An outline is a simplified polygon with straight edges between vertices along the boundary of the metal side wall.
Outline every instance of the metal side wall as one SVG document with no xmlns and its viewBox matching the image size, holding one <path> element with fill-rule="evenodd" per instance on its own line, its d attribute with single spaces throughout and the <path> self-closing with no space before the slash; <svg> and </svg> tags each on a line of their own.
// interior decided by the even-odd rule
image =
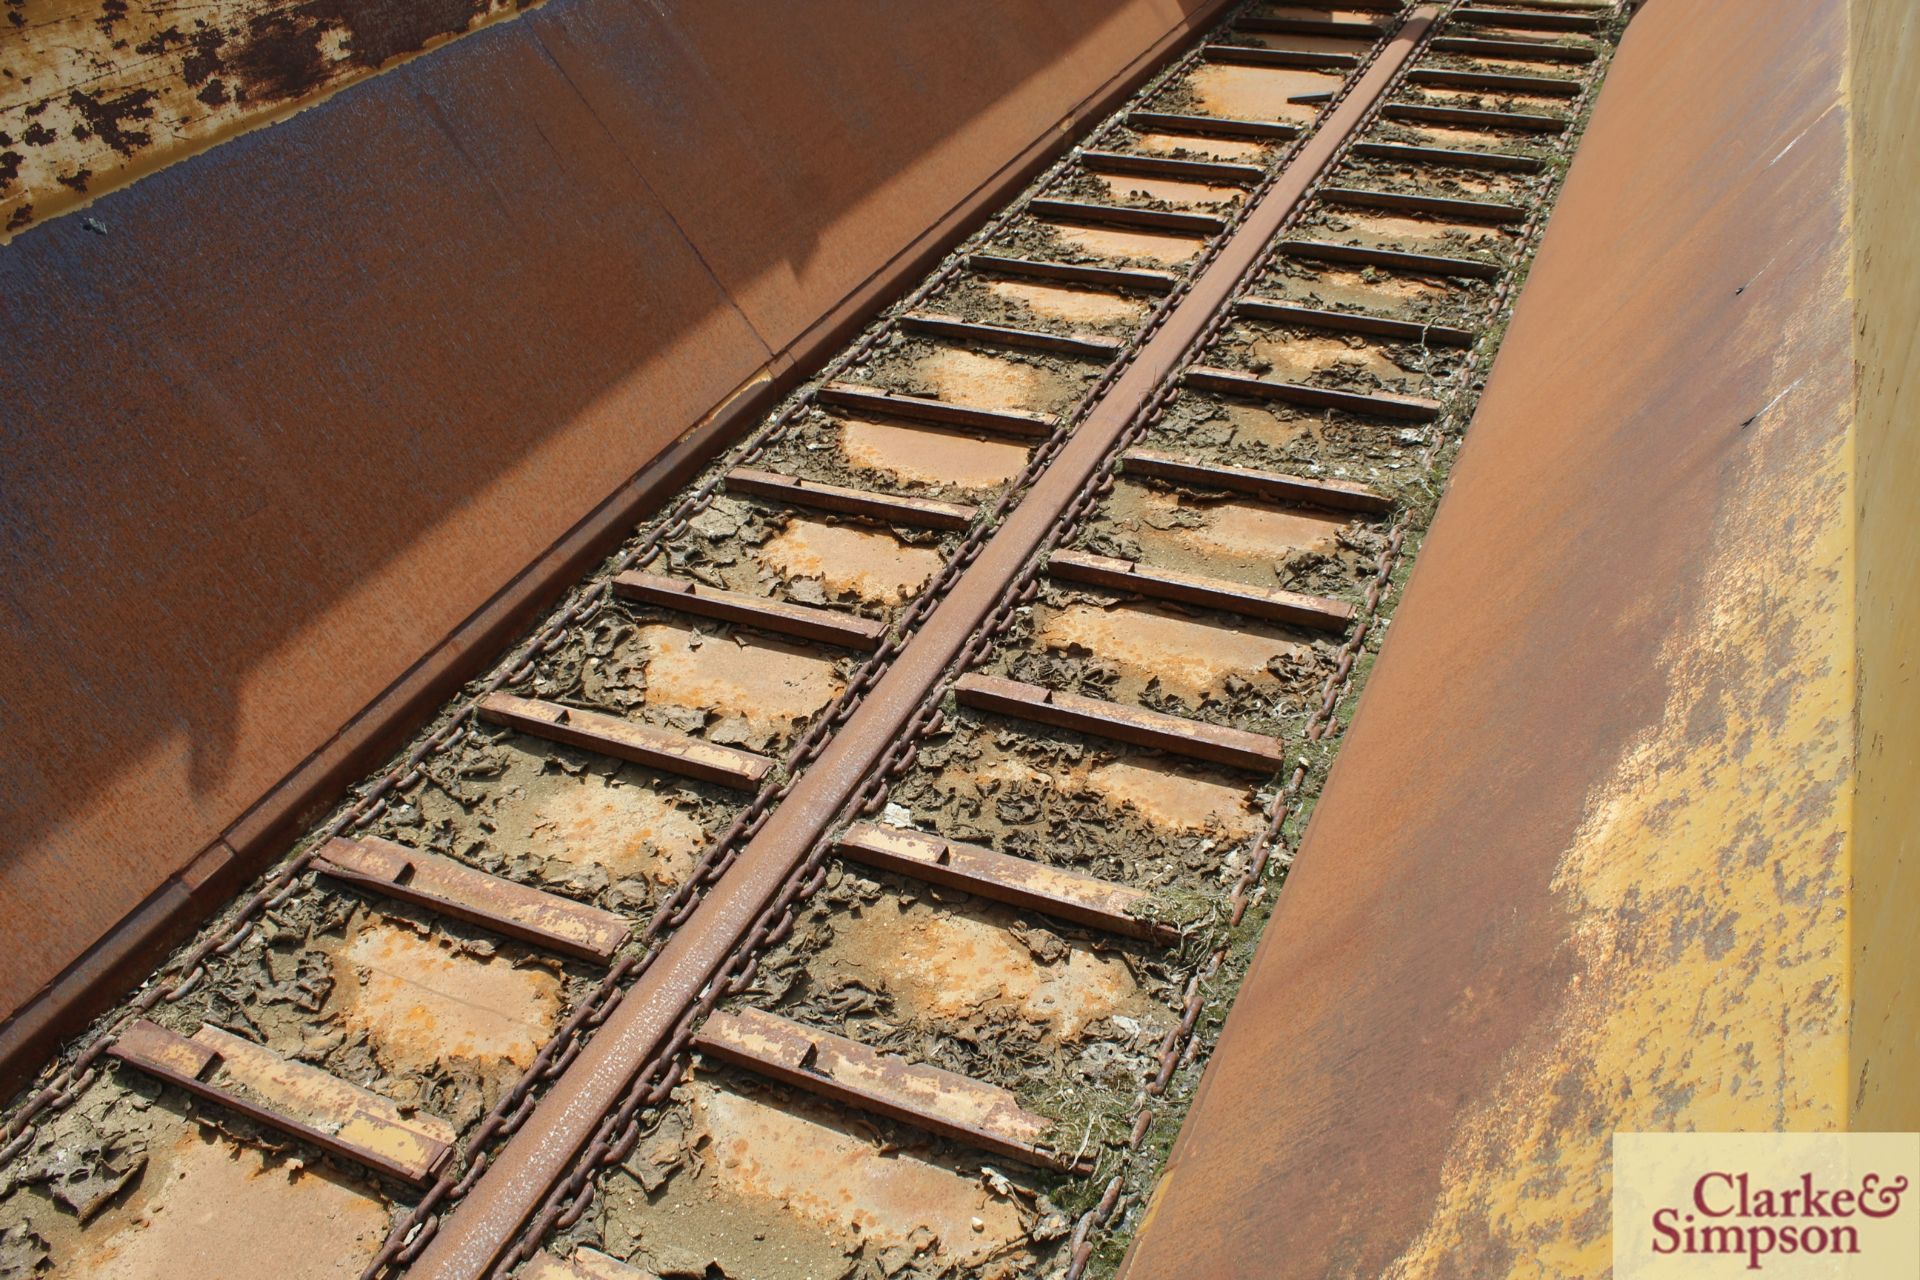
<svg viewBox="0 0 1920 1280">
<path fill-rule="evenodd" d="M 340 72 L 289 90 L 249 54 L 230 68 L 266 74 L 259 110 L 324 101 L 235 138 L 218 121 L 163 148 L 166 167 L 0 245 L 0 629 L 0 917 L 6 921 L 0 1060 L 49 1030 L 71 992 L 134 962 L 234 876 L 283 848 L 287 833 L 394 741 L 394 730 L 494 654 L 540 603 L 642 511 L 650 485 L 687 468 L 958 235 L 1218 5 L 1214 0 L 834 6 L 551 0 L 373 75 L 374 48 L 405 51 L 498 16 L 503 4 L 434 11 L 448 28 L 385 30 L 406 5 L 314 6 L 226 0 L 200 12 L 239 31 L 298 17 L 293 43 L 333 50 Z M 140 148 L 106 167 L 94 190 L 152 166 Z M 191 52 L 169 42 L 140 74 Z"/>
<path fill-rule="evenodd" d="M 1883 48 L 1853 74 L 1880 98 L 1865 138 L 1891 173 L 1861 185 L 1860 239 L 1850 189 L 1847 0 L 1652 0 L 1630 26 L 1520 302 L 1446 497 L 1269 927 L 1125 1267 L 1128 1277 L 1596 1276 L 1610 1267 L 1610 1135 L 1622 1130 L 1913 1127 L 1912 896 L 1914 773 L 1912 437 L 1913 271 L 1909 186 L 1911 60 Z M 1912 16 L 1868 3 L 1865 17 L 1911 46 Z M 1857 421 L 1854 282 L 1860 290 L 1866 395 Z"/>
<path fill-rule="evenodd" d="M 1920 533 L 1914 518 L 1920 482 L 1920 273 L 1920 177 L 1911 161 L 1920 146 L 1920 9 L 1904 0 L 1853 0 L 1848 99 L 1853 132 L 1855 352 L 1859 378 L 1855 455 L 1858 544 L 1859 688 L 1851 1055 L 1849 1066 L 1851 1128 L 1868 1131 L 1920 1131 L 1920 963 L 1912 928 L 1914 905 L 1920 902 L 1920 644 Z"/>
</svg>

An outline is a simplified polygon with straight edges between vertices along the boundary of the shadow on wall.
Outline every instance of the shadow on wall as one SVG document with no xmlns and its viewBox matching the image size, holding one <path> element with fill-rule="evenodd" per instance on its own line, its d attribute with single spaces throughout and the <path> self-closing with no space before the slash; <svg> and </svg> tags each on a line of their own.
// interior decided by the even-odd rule
<svg viewBox="0 0 1920 1280">
<path fill-rule="evenodd" d="M 0 725 L 0 902 L 12 929 L 0 1009 L 15 1009 L 652 457 L 925 229 L 1199 5 L 1161 0 L 904 6 L 873 1 L 818 10 L 759 4 L 557 0 L 373 78 L 275 127 L 241 136 L 0 247 Z"/>
</svg>

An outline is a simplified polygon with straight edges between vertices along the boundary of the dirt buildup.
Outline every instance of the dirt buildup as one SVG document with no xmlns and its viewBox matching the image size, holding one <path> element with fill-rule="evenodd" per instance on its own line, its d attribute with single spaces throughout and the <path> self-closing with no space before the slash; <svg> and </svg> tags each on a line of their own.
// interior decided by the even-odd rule
<svg viewBox="0 0 1920 1280">
<path fill-rule="evenodd" d="M 354 1280 L 371 1261 L 391 1230 L 397 1210 L 382 1190 L 344 1168 L 308 1162 L 286 1140 L 128 1071 L 110 1071 L 72 1105 L 43 1122 L 29 1150 L 0 1176 L 0 1279 L 17 1280 L 48 1274 L 127 1280 L 189 1275 L 217 1280 L 247 1280 L 262 1275 L 307 1280 Z"/>
<path fill-rule="evenodd" d="M 1022 472 L 1032 451 L 1029 443 L 965 429 L 869 416 L 848 411 L 815 411 L 808 413 L 805 426 L 773 445 L 759 462 L 763 468 L 826 484 L 903 495 L 973 503 L 983 502 Z"/>
<path fill-rule="evenodd" d="M 424 763 L 425 780 L 372 824 L 370 833 L 615 912 L 641 923 L 664 896 L 682 883 L 717 835 L 726 829 L 745 802 L 739 794 L 717 786 L 664 774 L 598 754 L 480 723 L 458 746 Z M 724 637 L 709 643 L 730 646 Z"/>
<path fill-rule="evenodd" d="M 317 878 L 313 888 L 267 910 L 258 926 L 231 954 L 208 957 L 205 978 L 180 1000 L 155 1005 L 152 1020 L 185 1036 L 209 1024 L 449 1122 L 463 1133 L 519 1078 L 570 1008 L 599 984 L 599 967 L 557 957 L 392 900 L 368 897 Z"/>
<path fill-rule="evenodd" d="M 1237 186 L 1145 175 L 1101 172 L 1078 169 L 1064 177 L 1057 190 L 1058 198 L 1099 204 L 1141 209 L 1198 212 L 1227 216 L 1245 197 L 1245 190 Z"/>
<path fill-rule="evenodd" d="M 1218 725 L 1274 735 L 1298 731 L 1317 702 L 1322 684 L 1337 662 L 1337 637 L 1171 604 L 1130 600 L 1119 593 L 1048 586 L 1034 604 L 1020 609 L 986 670 L 1054 690 L 1093 696 Z"/>
<path fill-rule="evenodd" d="M 1195 260 L 1207 246 L 1207 238 L 1197 235 L 1104 226 L 1088 226 L 1049 222 L 1029 216 L 995 244 L 995 252 L 1046 261 L 1165 271 L 1181 269 Z"/>
<path fill-rule="evenodd" d="M 662 1108 L 643 1114 L 644 1134 L 627 1159 L 604 1175 L 594 1208 L 557 1245 L 589 1244 L 654 1275 L 715 1280 L 1001 1280 L 1054 1273 L 1072 1225 L 1068 1215 L 1046 1197 L 1044 1180 L 1021 1168 L 928 1137 L 924 1133 L 723 1069 L 699 1070 Z"/>
<path fill-rule="evenodd" d="M 1150 310 L 1151 300 L 1139 295 L 1024 278 L 967 275 L 959 277 L 928 302 L 926 310 L 972 322 L 1073 336 L 1092 333 L 1123 341 L 1136 332 Z"/>
<path fill-rule="evenodd" d="M 987 347 L 900 337 L 848 379 L 898 393 L 982 409 L 1067 414 L 1104 372 L 1104 362 L 1016 348 Z"/>
<path fill-rule="evenodd" d="M 884 619 L 927 584 L 951 556 L 962 535 L 906 526 L 888 526 L 856 518 L 722 496 L 697 515 L 650 571 L 680 575 L 720 589 Z M 850 673 L 852 657 L 841 650 L 838 677 Z M 698 629 L 711 635 L 722 628 L 702 621 Z"/>
<path fill-rule="evenodd" d="M 1191 900 L 1216 896 L 1244 864 L 1244 845 L 1263 828 L 1271 779 L 1111 741 L 972 710 L 952 712 L 943 731 L 923 740 L 917 763 L 887 795 L 889 821 L 1150 891 L 1165 899 L 1177 915 Z"/>
<path fill-rule="evenodd" d="M 1459 367 L 1465 354 L 1460 348 L 1342 333 L 1330 330 L 1246 320 L 1229 325 L 1207 349 L 1207 363 L 1247 372 L 1271 381 L 1295 383 L 1366 393 L 1431 396 L 1437 383 Z"/>
<path fill-rule="evenodd" d="M 1180 951 L 1130 941 L 944 888 L 848 864 L 837 864 L 800 914 L 790 938 L 767 956 L 740 1000 L 817 1029 L 848 1037 L 876 1050 L 1011 1090 L 1026 1107 L 1056 1122 L 1050 1143 L 1068 1148 L 1120 1137 L 1111 1124 L 1113 1100 L 1130 1101 L 1166 1030 L 1177 1021 L 1183 975 Z"/>
</svg>

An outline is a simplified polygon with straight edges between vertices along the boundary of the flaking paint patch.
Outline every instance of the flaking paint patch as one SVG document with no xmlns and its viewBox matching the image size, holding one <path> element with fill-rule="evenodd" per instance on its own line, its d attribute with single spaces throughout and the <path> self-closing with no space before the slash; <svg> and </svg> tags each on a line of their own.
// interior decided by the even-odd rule
<svg viewBox="0 0 1920 1280">
<path fill-rule="evenodd" d="M 18 231 L 245 131 L 268 124 L 405 59 L 539 3 L 523 0 L 215 0 L 186 7 L 161 0 L 40 0 L 32 8 L 10 2 L 0 29 L 0 244 Z"/>
<path fill-rule="evenodd" d="M 1847 1063 L 1846 986 L 1852 667 L 1849 467 L 1837 429 L 1824 466 L 1756 475 L 1738 504 L 1743 522 L 1722 521 L 1693 617 L 1678 619 L 1663 656 L 1669 694 L 1661 717 L 1590 792 L 1582 825 L 1558 862 L 1553 887 L 1571 922 L 1576 974 L 1553 1021 L 1515 1051 L 1502 1080 L 1457 1128 L 1444 1165 L 1440 1195 L 1426 1229 L 1385 1274 L 1396 1278 L 1489 1273 L 1517 1276 L 1605 1275 L 1610 1266 L 1610 1134 L 1625 1131 L 1827 1129 L 1844 1125 Z M 1804 431 L 1788 398 L 1771 432 Z M 1843 400 L 1815 393 L 1800 403 L 1826 406 Z"/>
</svg>

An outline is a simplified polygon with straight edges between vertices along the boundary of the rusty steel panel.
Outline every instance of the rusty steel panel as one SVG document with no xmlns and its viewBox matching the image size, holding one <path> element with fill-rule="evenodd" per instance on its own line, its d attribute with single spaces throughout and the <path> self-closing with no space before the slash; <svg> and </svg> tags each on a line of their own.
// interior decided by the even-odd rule
<svg viewBox="0 0 1920 1280">
<path fill-rule="evenodd" d="M 1604 1273 L 1609 1265 L 1608 1144 L 1614 1130 L 1840 1128 L 1848 1117 L 1846 918 L 1852 664 L 1848 429 L 1852 406 L 1844 0 L 1702 0 L 1649 4 L 1629 28 L 1526 286 L 1430 537 L 1123 1274 L 1131 1279 Z"/>
<path fill-rule="evenodd" d="M 740 3 L 641 8 L 599 0 L 556 0 L 360 82 L 273 126 L 219 142 L 0 247 L 0 546 L 5 546 L 0 705 L 11 748 L 0 796 L 0 903 L 15 923 L 0 1010 L 19 1011 L 66 970 L 75 982 L 138 959 L 196 899 L 179 874 L 203 852 L 232 845 L 235 875 L 257 865 L 422 703 L 484 659 L 476 638 L 506 634 L 574 566 L 619 535 L 617 521 L 576 526 L 604 496 L 645 493 L 650 460 L 698 461 L 684 433 L 757 398 L 867 308 L 943 235 L 1061 138 L 1057 127 L 1184 26 L 1200 0 L 949 7 L 931 15 L 871 2 L 822 17 Z M 0 1057 L 50 1014 L 0 1024 Z M 144 942 L 100 941 L 139 911 Z M 371 49 L 327 30 L 347 62 Z"/>
</svg>

